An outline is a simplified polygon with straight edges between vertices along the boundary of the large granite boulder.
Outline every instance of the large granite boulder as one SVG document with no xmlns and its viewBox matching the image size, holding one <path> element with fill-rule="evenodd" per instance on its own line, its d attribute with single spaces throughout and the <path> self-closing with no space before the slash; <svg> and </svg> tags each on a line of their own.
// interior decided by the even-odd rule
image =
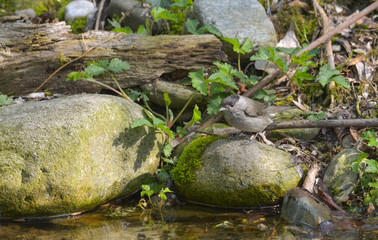
<svg viewBox="0 0 378 240">
<path fill-rule="evenodd" d="M 287 191 L 297 186 L 300 180 L 299 175 L 290 162 L 290 154 L 283 151 L 267 145 L 242 139 L 219 139 L 219 137 L 207 136 L 192 141 L 184 150 L 179 159 L 177 166 L 172 172 L 172 177 L 176 184 L 179 194 L 184 197 L 187 201 L 207 205 L 222 207 L 230 207 L 241 208 L 271 206 L 277 203 L 278 200 L 282 199 Z"/>
<path fill-rule="evenodd" d="M 130 125 L 135 119 L 143 117 L 141 107 L 136 104 L 114 96 L 90 94 L 83 94 L 46 101 L 28 103 L 17 105 L 12 105 L 0 108 L 0 218 L 53 216 L 89 210 L 111 199 L 129 195 L 137 191 L 145 177 L 155 172 L 159 162 L 159 148 L 162 141 L 162 135 L 154 130 L 144 127 L 130 129 Z"/>
<path fill-rule="evenodd" d="M 276 33 L 273 24 L 270 20 L 261 4 L 256 0 L 220 0 L 216 1 L 212 0 L 196 0 L 194 3 L 194 9 L 195 17 L 199 20 L 202 25 L 211 25 L 217 28 L 222 33 L 223 37 L 230 38 L 238 38 L 240 43 L 243 43 L 247 37 L 252 41 L 255 51 L 263 47 L 274 47 L 277 43 Z M 228 55 L 230 60 L 234 62 L 237 58 L 237 55 L 233 51 L 233 47 L 229 44 L 224 42 L 224 46 L 222 50 Z M 249 61 L 249 58 L 253 53 L 242 56 L 242 60 Z"/>
</svg>

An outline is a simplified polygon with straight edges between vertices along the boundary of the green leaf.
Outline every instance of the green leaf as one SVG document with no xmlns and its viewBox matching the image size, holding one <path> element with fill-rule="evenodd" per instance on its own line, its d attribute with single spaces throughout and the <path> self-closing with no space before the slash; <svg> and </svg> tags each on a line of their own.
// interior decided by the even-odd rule
<svg viewBox="0 0 378 240">
<path fill-rule="evenodd" d="M 131 125 L 130 128 L 134 128 L 142 126 L 154 127 L 152 123 L 145 118 L 138 118 L 140 119 L 136 119 Z"/>
<path fill-rule="evenodd" d="M 161 123 L 155 126 L 157 127 L 157 128 L 162 130 L 172 138 L 175 136 L 174 132 L 167 127 L 164 121 L 163 123 Z"/>
<path fill-rule="evenodd" d="M 275 91 L 273 90 L 268 90 L 260 89 L 256 91 L 254 95 L 255 98 L 264 100 L 264 102 L 273 102 L 275 99 L 275 95 L 274 97 Z"/>
<path fill-rule="evenodd" d="M 197 31 L 197 30 L 199 23 L 199 21 L 194 19 L 190 19 L 188 18 L 185 23 L 185 25 L 188 31 L 189 32 L 194 35 L 197 35 L 202 34 Z"/>
<path fill-rule="evenodd" d="M 241 53 L 240 48 L 240 43 L 238 38 L 228 38 L 224 37 L 221 39 L 229 43 L 233 46 L 233 51 L 237 53 Z"/>
<path fill-rule="evenodd" d="M 248 38 L 246 38 L 246 39 L 242 45 L 240 49 L 240 53 L 243 54 L 252 52 L 253 45 L 250 39 Z"/>
<path fill-rule="evenodd" d="M 9 104 L 13 102 L 13 99 L 7 97 L 9 96 L 2 94 L 0 94 L 0 105 L 2 105 Z"/>
<path fill-rule="evenodd" d="M 148 35 L 148 32 L 145 26 L 144 25 L 140 25 L 139 28 L 138 28 L 136 33 L 139 34 L 146 36 Z"/>
<path fill-rule="evenodd" d="M 217 72 L 213 74 L 208 78 L 209 82 L 217 82 L 225 86 L 230 87 L 236 90 L 238 90 L 238 88 L 233 80 L 232 75 L 227 73 L 227 72 L 220 70 L 222 71 Z"/>
<path fill-rule="evenodd" d="M 320 66 L 319 72 L 317 76 L 317 78 L 320 84 L 324 87 L 332 81 L 337 76 L 341 74 L 337 69 L 331 69 L 329 65 L 327 64 L 326 64 L 321 67 Z M 336 78 L 335 80 L 340 82 L 339 84 L 343 86 L 343 85 L 346 86 L 346 82 L 343 83 L 343 80 Z M 348 84 L 348 89 L 349 87 L 349 82 Z"/>
<path fill-rule="evenodd" d="M 98 64 L 93 63 L 89 65 L 85 68 L 84 72 L 90 76 L 90 77 L 97 76 L 105 72 L 106 70 L 106 69 L 98 65 Z"/>
<path fill-rule="evenodd" d="M 338 84 L 345 88 L 349 89 L 350 87 L 350 85 L 348 81 L 344 78 L 340 76 L 335 76 L 337 77 L 333 77 L 332 80 L 336 82 Z"/>
<path fill-rule="evenodd" d="M 361 139 L 368 140 L 372 137 L 374 137 L 375 139 L 376 135 L 374 131 L 364 131 L 360 136 Z"/>
<path fill-rule="evenodd" d="M 168 10 L 161 7 L 157 7 L 159 8 L 152 8 L 151 13 L 151 14 L 156 22 L 163 19 L 171 20 L 175 22 L 178 22 L 178 19 Z"/>
<path fill-rule="evenodd" d="M 351 166 L 353 172 L 354 171 L 357 175 L 359 171 L 358 167 L 359 169 L 359 162 L 355 161 L 356 162 L 353 162 Z"/>
<path fill-rule="evenodd" d="M 300 79 L 310 80 L 314 78 L 314 76 L 308 73 L 307 74 L 308 68 L 306 67 L 300 67 L 299 69 L 298 67 L 295 73 L 295 76 L 299 78 Z"/>
<path fill-rule="evenodd" d="M 230 64 L 227 63 L 215 62 L 213 64 L 218 67 L 218 68 L 223 70 L 228 73 L 230 73 L 233 68 Z"/>
<path fill-rule="evenodd" d="M 278 67 L 284 72 L 286 72 L 288 69 L 287 63 L 286 62 L 282 57 L 278 57 L 275 62 Z"/>
<path fill-rule="evenodd" d="M 158 170 L 156 173 L 156 177 L 158 181 L 158 182 L 163 183 L 167 182 L 170 178 L 169 174 L 166 171 L 162 170 Z"/>
<path fill-rule="evenodd" d="M 213 26 L 209 25 L 206 25 L 201 28 L 205 29 L 203 30 L 209 33 L 213 34 L 218 37 L 221 38 L 222 36 L 222 34 L 218 29 Z M 199 32 L 201 30 L 200 28 Z"/>
<path fill-rule="evenodd" d="M 190 122 L 201 123 L 199 122 L 201 119 L 201 113 L 197 105 L 196 104 L 193 110 L 193 114 L 192 118 Z"/>
<path fill-rule="evenodd" d="M 193 1 L 191 0 L 174 0 L 174 3 L 170 6 L 173 7 L 179 7 L 185 9 L 189 7 L 192 7 L 193 5 Z"/>
<path fill-rule="evenodd" d="M 266 61 L 270 59 L 272 59 L 271 53 L 270 52 L 268 48 L 261 48 L 257 53 L 252 56 L 251 56 L 250 60 L 253 61 Z"/>
<path fill-rule="evenodd" d="M 291 57 L 291 59 L 293 62 L 293 63 L 304 66 L 306 67 L 311 66 L 315 67 L 316 65 L 311 61 L 307 61 L 309 60 L 313 57 L 308 55 L 308 51 L 304 51 L 306 52 L 301 53 L 299 57 L 295 56 L 295 55 Z"/>
<path fill-rule="evenodd" d="M 213 82 L 214 83 L 210 84 L 210 96 L 214 96 L 214 95 L 227 92 L 228 90 L 227 91 L 224 85 L 223 87 L 223 85 L 219 83 Z"/>
<path fill-rule="evenodd" d="M 326 113 L 324 112 L 320 112 L 320 113 L 308 116 L 307 119 L 310 120 L 321 120 L 326 118 Z"/>
<path fill-rule="evenodd" d="M 143 185 L 140 187 L 144 190 L 142 191 L 141 192 L 141 197 L 144 197 L 142 196 L 147 195 L 149 197 L 153 195 L 154 193 L 154 192 L 149 185 Z"/>
<path fill-rule="evenodd" d="M 202 94 L 206 96 L 207 94 L 207 83 L 205 83 L 203 73 L 204 69 L 202 67 L 201 69 L 195 72 L 191 72 L 189 73 L 189 77 L 190 77 L 192 82 L 192 86 Z"/>
<path fill-rule="evenodd" d="M 126 26 L 122 28 L 116 28 L 111 31 L 115 32 L 119 32 L 127 34 L 133 34 L 133 31 L 130 27 Z"/>
<path fill-rule="evenodd" d="M 218 113 L 220 108 L 221 108 L 221 104 L 224 98 L 220 95 L 218 95 L 210 99 L 210 100 L 207 106 L 207 113 L 211 115 L 211 114 L 215 114 Z"/>
<path fill-rule="evenodd" d="M 109 70 L 117 73 L 122 72 L 124 70 L 128 70 L 130 69 L 130 65 L 126 62 L 118 58 L 115 58 L 111 60 L 108 67 Z"/>
<path fill-rule="evenodd" d="M 169 157 L 170 156 L 173 149 L 173 146 L 169 143 L 168 143 L 164 146 L 163 151 L 165 157 Z"/>
<path fill-rule="evenodd" d="M 167 92 L 164 92 L 164 98 L 165 104 L 168 108 L 170 106 L 171 102 L 171 100 Z"/>
<path fill-rule="evenodd" d="M 110 23 L 115 29 L 119 28 L 123 28 L 122 27 L 118 21 L 114 19 L 107 19 L 108 23 Z"/>
<path fill-rule="evenodd" d="M 370 173 L 378 173 L 378 170 L 377 161 L 369 159 L 367 159 L 366 162 L 367 164 L 367 168 L 366 166 L 365 172 Z"/>
<path fill-rule="evenodd" d="M 97 62 L 91 62 L 92 65 L 92 63 L 101 67 L 105 69 L 106 71 L 108 68 L 108 62 L 110 62 L 106 59 L 102 60 L 101 60 Z"/>
<path fill-rule="evenodd" d="M 371 187 L 378 188 L 378 182 L 370 182 L 368 185 Z M 375 194 L 378 196 L 378 193 Z"/>
<path fill-rule="evenodd" d="M 67 77 L 66 81 L 70 81 L 73 80 L 71 81 L 84 80 L 91 80 L 91 77 L 87 74 L 81 71 L 82 72 L 72 72 L 67 75 Z"/>
</svg>

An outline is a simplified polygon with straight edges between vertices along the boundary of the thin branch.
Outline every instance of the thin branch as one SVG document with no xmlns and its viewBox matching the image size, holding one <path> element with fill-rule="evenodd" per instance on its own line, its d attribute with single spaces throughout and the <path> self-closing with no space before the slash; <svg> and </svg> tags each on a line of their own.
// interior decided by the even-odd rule
<svg viewBox="0 0 378 240">
<path fill-rule="evenodd" d="M 333 120 L 310 120 L 288 121 L 276 123 L 273 123 L 267 126 L 266 130 L 280 129 L 297 128 L 324 128 L 347 127 L 378 127 L 378 118 L 375 118 L 371 119 L 355 119 Z"/>
</svg>

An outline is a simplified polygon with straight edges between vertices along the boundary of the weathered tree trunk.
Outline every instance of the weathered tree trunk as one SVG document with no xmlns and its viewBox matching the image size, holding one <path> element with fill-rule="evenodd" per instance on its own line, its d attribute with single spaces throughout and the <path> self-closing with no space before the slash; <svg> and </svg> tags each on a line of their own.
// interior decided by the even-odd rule
<svg viewBox="0 0 378 240">
<path fill-rule="evenodd" d="M 100 91 L 102 87 L 86 81 L 72 82 L 66 82 L 67 74 L 73 71 L 82 70 L 88 61 L 106 59 L 119 58 L 126 61 L 130 64 L 130 70 L 115 75 L 122 88 L 130 87 L 152 82 L 157 79 L 176 78 L 186 76 L 186 72 L 198 70 L 203 67 L 209 67 L 214 61 L 226 61 L 226 56 L 221 50 L 221 42 L 215 37 L 211 35 L 159 36 L 148 37 L 140 35 L 121 35 L 103 44 L 78 61 L 67 66 L 46 83 L 40 91 L 46 90 L 52 93 L 65 93 L 96 92 Z M 113 32 L 98 31 L 87 33 L 84 40 L 70 33 L 70 27 L 63 22 L 42 24 L 8 23 L 0 25 L 0 93 L 17 96 L 32 92 L 57 69 L 62 65 L 64 60 L 71 60 L 80 56 L 88 49 L 117 34 Z M 99 80 L 111 86 L 116 87 L 110 77 Z"/>
</svg>

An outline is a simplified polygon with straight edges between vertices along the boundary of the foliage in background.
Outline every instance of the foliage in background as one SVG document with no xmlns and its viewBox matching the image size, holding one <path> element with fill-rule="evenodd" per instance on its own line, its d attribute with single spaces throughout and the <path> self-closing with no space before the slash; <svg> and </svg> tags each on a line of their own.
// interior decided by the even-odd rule
<svg viewBox="0 0 378 240">
<path fill-rule="evenodd" d="M 0 106 L 2 105 L 6 105 L 11 103 L 14 101 L 6 95 L 0 93 Z"/>
<path fill-rule="evenodd" d="M 314 61 L 312 60 L 315 55 L 315 51 L 308 52 L 308 51 L 301 53 L 298 57 L 293 54 L 297 53 L 300 49 L 299 48 L 295 49 L 281 48 L 268 47 L 261 49 L 254 55 L 249 59 L 252 61 L 267 61 L 272 63 L 283 72 L 290 81 L 292 85 L 292 89 L 294 88 L 293 83 L 295 83 L 298 88 L 304 90 L 304 84 L 311 85 L 312 90 L 317 86 L 322 88 L 326 87 L 329 83 L 334 82 L 343 87 L 344 88 L 350 88 L 349 82 L 344 78 L 340 76 L 342 74 L 336 69 L 331 69 L 328 64 L 320 66 L 316 65 Z M 293 66 L 295 66 L 295 73 L 292 77 L 288 73 L 288 69 Z M 289 66 L 285 58 L 281 53 L 290 56 L 291 62 Z M 318 72 L 315 78 L 313 74 L 310 72 L 314 70 Z M 319 68 L 318 70 L 315 68 Z"/>
</svg>

